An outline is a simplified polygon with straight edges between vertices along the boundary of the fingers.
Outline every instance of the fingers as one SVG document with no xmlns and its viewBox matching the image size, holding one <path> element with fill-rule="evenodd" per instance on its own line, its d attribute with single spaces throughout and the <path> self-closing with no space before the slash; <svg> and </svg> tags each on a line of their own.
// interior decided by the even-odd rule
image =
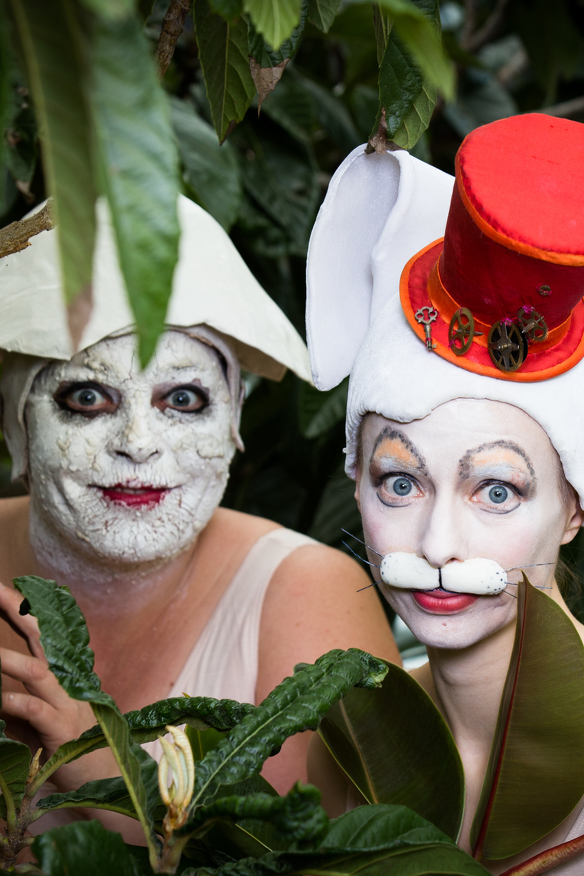
<svg viewBox="0 0 584 876">
<path fill-rule="evenodd" d="M 4 585 L 0 584 L 0 611 L 6 615 L 9 625 L 26 639 L 30 650 L 33 655 L 41 660 L 45 660 L 44 653 L 40 644 L 40 638 L 37 620 L 32 615 L 20 616 L 19 609 L 23 599 L 22 595 L 15 590 Z"/>
<path fill-rule="evenodd" d="M 0 648 L 0 663 L 4 674 L 15 680 L 19 681 L 26 687 L 27 691 L 36 697 L 40 697 L 56 708 L 63 702 L 69 699 L 67 694 L 62 689 L 53 673 L 49 669 L 45 661 L 13 650 Z"/>
</svg>

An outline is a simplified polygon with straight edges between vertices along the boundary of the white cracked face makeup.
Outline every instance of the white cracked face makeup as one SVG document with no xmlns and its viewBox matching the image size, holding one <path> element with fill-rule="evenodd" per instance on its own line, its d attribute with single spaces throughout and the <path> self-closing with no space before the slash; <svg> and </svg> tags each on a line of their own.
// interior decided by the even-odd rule
<svg viewBox="0 0 584 876">
<path fill-rule="evenodd" d="M 370 413 L 362 428 L 362 451 L 357 486 L 366 542 L 382 556 L 395 551 L 416 554 L 436 569 L 475 558 L 489 558 L 507 569 L 525 567 L 531 582 L 540 586 L 550 586 L 554 576 L 554 565 L 537 566 L 533 564 L 555 562 L 573 512 L 561 487 L 559 460 L 544 429 L 520 409 L 503 403 L 459 398 L 440 406 L 424 419 L 401 424 Z M 514 621 L 517 601 L 506 593 L 485 596 L 441 591 L 403 590 L 380 583 L 383 594 L 419 640 L 431 648 L 466 648 Z M 509 574 L 510 581 L 521 576 Z"/>
<path fill-rule="evenodd" d="M 219 504 L 228 479 L 228 468 L 235 449 L 231 434 L 231 402 L 220 356 L 213 348 L 176 330 L 163 333 L 155 355 L 144 371 L 140 371 L 133 334 L 106 339 L 76 355 L 70 361 L 48 365 L 35 379 L 25 410 L 29 449 L 31 509 L 31 541 L 44 541 L 43 532 L 100 561 L 133 565 L 171 558 L 190 547 Z"/>
</svg>

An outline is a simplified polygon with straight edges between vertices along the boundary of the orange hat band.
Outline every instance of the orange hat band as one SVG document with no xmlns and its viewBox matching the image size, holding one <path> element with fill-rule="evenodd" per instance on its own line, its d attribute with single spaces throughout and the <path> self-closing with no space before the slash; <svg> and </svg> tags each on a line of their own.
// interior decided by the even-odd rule
<svg viewBox="0 0 584 876">
<path fill-rule="evenodd" d="M 463 356 L 454 353 L 449 331 L 452 320 L 460 306 L 447 291 L 441 280 L 438 265 L 443 249 L 443 239 L 432 243 L 412 258 L 402 272 L 400 284 L 400 295 L 402 307 L 409 324 L 420 339 L 427 344 L 430 336 L 429 364 L 431 368 L 431 351 L 459 367 L 491 377 L 518 382 L 534 382 L 548 379 L 569 370 L 584 357 L 584 301 L 580 300 L 574 308 L 570 317 L 550 331 L 545 341 L 530 345 L 528 354 L 518 371 L 503 371 L 494 365 L 488 347 L 491 326 L 475 320 L 473 330 L 484 334 L 472 336 L 468 349 Z M 423 322 L 432 317 L 427 326 Z"/>
</svg>

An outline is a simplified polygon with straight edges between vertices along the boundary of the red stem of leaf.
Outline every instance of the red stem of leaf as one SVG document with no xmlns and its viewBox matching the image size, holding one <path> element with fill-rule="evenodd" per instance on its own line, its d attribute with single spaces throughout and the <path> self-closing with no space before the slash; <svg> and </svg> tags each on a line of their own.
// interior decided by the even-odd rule
<svg viewBox="0 0 584 876">
<path fill-rule="evenodd" d="M 518 656 L 513 687 L 506 718 L 505 727 L 500 746 L 497 765 L 490 792 L 489 798 L 482 821 L 481 826 L 473 852 L 473 858 L 480 860 L 487 832 L 497 790 L 510 722 L 510 717 L 516 693 L 517 680 L 523 645 L 525 622 L 526 600 L 523 605 L 523 616 L 521 620 L 521 633 L 518 652 Z"/>
<path fill-rule="evenodd" d="M 538 876 L 584 852 L 584 834 L 574 839 L 544 851 L 536 855 L 519 865 L 513 867 L 504 872 L 501 876 Z"/>
</svg>

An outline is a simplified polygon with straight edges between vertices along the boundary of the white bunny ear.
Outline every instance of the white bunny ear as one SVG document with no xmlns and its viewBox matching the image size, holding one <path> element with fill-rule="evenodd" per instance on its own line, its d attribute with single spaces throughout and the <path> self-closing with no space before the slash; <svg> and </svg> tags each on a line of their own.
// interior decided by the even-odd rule
<svg viewBox="0 0 584 876">
<path fill-rule="evenodd" d="M 349 155 L 334 174 L 311 236 L 307 267 L 307 335 L 314 384 L 321 390 L 331 389 L 348 375 L 371 322 L 390 297 L 398 291 L 401 272 L 411 257 L 432 241 L 443 236 L 455 178 L 411 156 L 406 150 L 366 154 L 364 146 L 359 146 Z"/>
</svg>

